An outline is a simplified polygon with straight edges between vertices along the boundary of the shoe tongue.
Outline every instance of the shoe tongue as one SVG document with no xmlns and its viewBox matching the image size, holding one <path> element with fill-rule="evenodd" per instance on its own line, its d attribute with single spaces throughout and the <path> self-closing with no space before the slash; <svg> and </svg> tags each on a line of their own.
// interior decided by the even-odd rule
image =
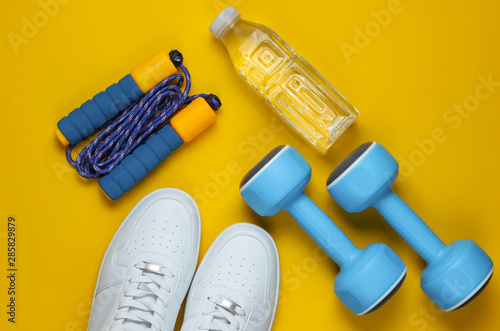
<svg viewBox="0 0 500 331">
<path fill-rule="evenodd" d="M 151 294 L 140 297 L 133 297 L 132 300 L 137 300 L 143 303 L 150 304 L 156 304 L 158 299 L 156 295 L 151 292 Z M 129 325 L 142 326 L 146 328 L 150 328 L 151 324 L 147 322 L 140 322 L 128 320 L 125 320 L 123 324 L 125 325 Z M 139 290 L 150 291 L 147 287 L 151 288 L 160 289 L 159 285 L 153 282 L 147 284 L 147 286 L 143 283 L 139 283 L 138 288 Z M 129 313 L 134 314 L 134 312 L 139 311 L 145 312 L 151 315 L 155 314 L 151 311 L 144 311 L 133 307 L 129 307 Z M 147 276 L 154 275 L 154 273 L 143 269 L 142 275 Z"/>
</svg>

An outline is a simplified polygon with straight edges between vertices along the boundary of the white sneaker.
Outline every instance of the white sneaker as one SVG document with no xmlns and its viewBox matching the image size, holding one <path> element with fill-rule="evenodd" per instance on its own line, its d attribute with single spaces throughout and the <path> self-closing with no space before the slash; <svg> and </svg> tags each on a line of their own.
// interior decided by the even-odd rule
<svg viewBox="0 0 500 331">
<path fill-rule="evenodd" d="M 111 242 L 105 254 L 97 281 L 88 329 L 92 331 L 115 330 L 173 330 L 180 306 L 186 294 L 192 279 L 198 258 L 200 235 L 200 215 L 194 200 L 185 192 L 175 189 L 162 189 L 150 193 L 138 203 L 123 222 Z"/>
<path fill-rule="evenodd" d="M 246 223 L 240 223 L 229 227 L 219 235 L 209 249 L 202 261 L 197 271 L 188 295 L 183 325 L 180 331 L 217 330 L 267 331 L 271 329 L 275 314 L 278 300 L 280 275 L 278 254 L 276 246 L 270 235 L 262 229 L 254 225 Z"/>
</svg>

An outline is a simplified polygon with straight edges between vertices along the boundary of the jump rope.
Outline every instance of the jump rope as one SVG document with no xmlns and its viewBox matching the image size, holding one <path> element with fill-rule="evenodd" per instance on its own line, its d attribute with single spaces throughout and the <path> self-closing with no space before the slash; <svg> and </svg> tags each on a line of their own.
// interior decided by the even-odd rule
<svg viewBox="0 0 500 331">
<path fill-rule="evenodd" d="M 90 108 L 84 104 L 59 122 L 56 134 L 63 144 L 69 142 L 66 154 L 68 162 L 75 167 L 80 176 L 87 178 L 100 178 L 99 183 L 105 194 L 112 199 L 117 199 L 154 168 L 174 150 L 184 142 L 189 141 L 199 134 L 215 120 L 214 111 L 220 108 L 221 103 L 218 97 L 212 94 L 197 94 L 189 96 L 192 82 L 190 73 L 183 63 L 183 58 L 180 52 L 174 50 L 169 53 L 171 64 L 180 69 L 184 76 L 179 73 L 170 74 L 175 69 L 164 70 L 166 58 L 165 53 L 158 54 L 139 66 L 140 72 L 132 76 L 137 86 L 143 91 L 157 80 L 169 75 L 136 100 L 131 102 L 130 94 L 134 95 L 134 89 L 122 82 L 128 75 L 120 82 L 125 93 L 118 94 L 113 90 L 113 86 L 95 96 L 89 103 L 98 107 Z M 99 128 L 103 130 L 73 159 L 71 154 L 76 145 L 75 140 Z M 124 104 L 123 100 L 128 91 L 129 104 L 113 118 L 108 118 L 114 113 L 108 111 L 112 108 L 119 109 L 120 103 Z M 103 119 L 97 120 L 98 115 L 103 115 L 106 121 L 104 125 L 98 125 Z M 138 149 L 149 141 L 153 142 L 145 148 Z M 152 137 L 159 134 L 164 139 L 152 139 Z M 85 119 L 87 120 L 89 128 L 85 128 Z M 72 138 L 73 144 L 69 141 L 66 137 Z M 108 176 L 114 177 L 106 181 Z M 82 134 L 77 131 L 86 132 Z M 193 101 L 204 100 L 200 102 Z"/>
</svg>

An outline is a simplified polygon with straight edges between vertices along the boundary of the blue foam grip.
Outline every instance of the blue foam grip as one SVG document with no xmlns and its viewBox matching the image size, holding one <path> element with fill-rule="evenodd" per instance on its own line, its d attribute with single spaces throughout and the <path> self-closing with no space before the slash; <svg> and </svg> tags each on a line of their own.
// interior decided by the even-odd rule
<svg viewBox="0 0 500 331">
<path fill-rule="evenodd" d="M 133 102 L 139 99 L 143 94 L 141 90 L 130 74 L 122 78 L 119 82 L 109 86 L 106 90 L 99 93 L 91 99 L 87 101 L 64 117 L 57 123 L 58 128 L 70 143 L 73 146 L 101 128 L 104 124 L 126 108 Z"/>
<path fill-rule="evenodd" d="M 297 197 L 286 209 L 290 214 L 318 245 L 343 269 L 352 259 L 359 255 L 359 250 L 331 219 L 305 194 L 301 193 Z"/>
<path fill-rule="evenodd" d="M 134 150 L 132 154 L 128 155 L 116 168 L 107 175 L 100 178 L 98 182 L 101 187 L 107 196 L 114 200 L 119 198 L 159 165 L 160 162 L 166 159 L 169 155 L 183 144 L 183 140 L 168 123 L 154 135 L 149 138 L 146 142 Z"/>
</svg>

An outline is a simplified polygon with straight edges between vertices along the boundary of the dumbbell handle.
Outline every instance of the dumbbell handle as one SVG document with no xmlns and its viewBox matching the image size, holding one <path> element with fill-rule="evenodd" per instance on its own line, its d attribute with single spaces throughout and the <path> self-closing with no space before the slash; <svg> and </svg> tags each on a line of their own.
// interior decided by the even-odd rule
<svg viewBox="0 0 500 331">
<path fill-rule="evenodd" d="M 294 201 L 290 203 L 286 209 L 295 220 L 321 248 L 342 268 L 358 255 L 360 251 L 328 216 L 303 192 L 296 197 Z"/>
<path fill-rule="evenodd" d="M 116 168 L 107 175 L 100 178 L 98 182 L 105 194 L 110 198 L 114 200 L 120 198 L 123 194 L 129 190 L 137 183 L 143 179 L 147 174 L 153 170 L 174 151 L 182 145 L 183 141 L 170 124 L 167 124 L 151 137 L 142 145 L 135 149 L 132 154 L 128 155 Z"/>
<path fill-rule="evenodd" d="M 384 196 L 377 201 L 373 206 L 401 236 L 421 257 L 428 263 L 446 248 L 445 244 L 439 238 L 417 214 L 395 193 L 390 188 Z"/>
</svg>

